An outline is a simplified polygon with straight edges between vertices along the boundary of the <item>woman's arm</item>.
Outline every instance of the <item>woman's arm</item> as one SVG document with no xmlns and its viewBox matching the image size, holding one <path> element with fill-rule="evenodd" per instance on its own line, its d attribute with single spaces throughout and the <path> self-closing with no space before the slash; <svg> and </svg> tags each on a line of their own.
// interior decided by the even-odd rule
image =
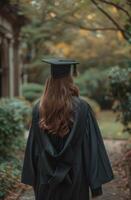
<svg viewBox="0 0 131 200">
<path fill-rule="evenodd" d="M 99 127 L 94 113 L 89 105 L 87 103 L 87 124 L 85 132 L 86 132 L 85 136 L 84 137 L 84 158 L 86 173 L 87 177 L 89 180 L 89 185 L 92 195 L 92 197 L 95 197 L 103 194 L 102 189 L 102 185 L 112 180 L 114 177 L 112 169 L 108 156 Z"/>
<path fill-rule="evenodd" d="M 29 185 L 34 186 L 36 182 L 36 177 L 37 173 L 36 168 L 37 170 L 37 163 L 39 152 L 39 150 L 35 134 L 37 134 L 37 128 L 38 130 L 36 123 L 37 123 L 36 114 L 36 104 L 33 108 L 32 113 L 32 120 L 27 141 L 25 151 L 23 165 L 21 177 L 21 182 Z"/>
</svg>

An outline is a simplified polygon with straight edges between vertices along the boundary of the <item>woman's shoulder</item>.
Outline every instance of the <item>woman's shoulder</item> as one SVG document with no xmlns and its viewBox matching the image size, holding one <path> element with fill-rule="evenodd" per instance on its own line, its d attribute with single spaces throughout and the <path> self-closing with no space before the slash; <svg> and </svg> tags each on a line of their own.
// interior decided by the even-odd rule
<svg viewBox="0 0 131 200">
<path fill-rule="evenodd" d="M 78 97 L 74 97 L 74 102 L 76 103 L 74 103 L 76 106 L 78 108 L 87 110 L 87 111 L 91 108 L 87 101 L 82 97 L 80 96 L 76 96 Z"/>
<path fill-rule="evenodd" d="M 90 107 L 89 103 L 83 98 L 85 97 L 79 96 L 78 95 L 77 100 L 81 103 L 79 104 L 83 104 L 87 107 Z"/>
<path fill-rule="evenodd" d="M 80 96 L 78 97 L 81 105 L 83 105 L 83 106 L 87 111 L 88 113 L 92 112 L 90 113 L 94 113 L 93 108 L 92 107 L 84 97 Z"/>
</svg>

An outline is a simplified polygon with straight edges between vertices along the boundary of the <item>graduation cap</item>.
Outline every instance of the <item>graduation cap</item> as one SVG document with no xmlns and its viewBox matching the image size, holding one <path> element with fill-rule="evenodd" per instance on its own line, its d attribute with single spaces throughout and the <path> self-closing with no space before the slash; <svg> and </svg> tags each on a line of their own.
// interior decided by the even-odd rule
<svg viewBox="0 0 131 200">
<path fill-rule="evenodd" d="M 80 63 L 76 61 L 71 59 L 54 58 L 45 59 L 47 58 L 41 60 L 44 62 L 45 62 L 49 64 L 51 64 L 51 75 L 55 78 L 60 78 L 65 76 L 71 73 L 71 66 L 73 66 L 73 76 L 77 76 L 78 72 L 77 71 L 77 64 L 78 64 Z"/>
</svg>

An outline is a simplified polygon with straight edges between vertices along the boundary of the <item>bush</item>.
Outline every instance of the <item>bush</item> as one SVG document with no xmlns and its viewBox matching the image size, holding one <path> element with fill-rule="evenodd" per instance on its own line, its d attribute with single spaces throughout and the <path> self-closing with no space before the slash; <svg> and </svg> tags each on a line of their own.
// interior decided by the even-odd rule
<svg viewBox="0 0 131 200">
<path fill-rule="evenodd" d="M 0 101 L 0 155 L 3 156 L 10 154 L 15 147 L 15 144 L 17 140 L 21 137 L 23 137 L 24 132 L 26 123 L 30 120 L 31 113 L 31 109 L 30 105 L 26 102 L 15 98 L 11 99 L 6 98 L 2 98 Z"/>
<path fill-rule="evenodd" d="M 37 99 L 42 95 L 43 90 L 43 86 L 39 84 L 33 83 L 25 83 L 27 84 L 23 84 L 22 89 L 23 97 L 24 95 L 25 99 L 31 102 L 32 102 Z"/>
<path fill-rule="evenodd" d="M 124 124 L 125 128 L 124 130 L 130 132 L 131 134 L 131 69 L 130 67 L 122 68 L 118 67 L 120 66 L 114 66 L 110 72 L 109 77 L 110 89 L 112 96 L 115 101 L 115 103 L 113 109 L 114 111 L 118 113 L 118 114 L 117 118 Z"/>
<path fill-rule="evenodd" d="M 79 86 L 80 90 L 80 94 L 83 96 L 87 96 L 92 99 L 93 99 L 98 102 L 102 109 L 107 109 L 111 108 L 112 104 L 112 102 L 111 100 L 107 98 L 108 90 L 108 88 L 107 73 L 108 70 L 102 70 L 94 68 L 93 69 L 89 69 L 85 71 L 82 75 L 75 80 L 75 83 Z"/>
<path fill-rule="evenodd" d="M 0 199 L 3 199 L 10 189 L 12 189 L 19 180 L 20 179 L 21 167 L 21 161 L 18 160 L 13 158 L 11 161 L 5 161 L 1 163 L 0 164 Z"/>
</svg>

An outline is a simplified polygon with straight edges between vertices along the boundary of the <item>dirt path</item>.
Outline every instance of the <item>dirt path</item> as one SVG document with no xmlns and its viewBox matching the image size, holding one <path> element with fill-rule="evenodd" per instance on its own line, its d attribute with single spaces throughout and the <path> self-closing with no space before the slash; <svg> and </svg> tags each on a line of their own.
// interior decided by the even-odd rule
<svg viewBox="0 0 131 200">
<path fill-rule="evenodd" d="M 126 188 L 125 185 L 126 182 L 124 178 L 125 174 L 125 172 L 122 168 L 118 167 L 118 162 L 121 162 L 122 158 L 123 160 L 122 150 L 123 146 L 125 143 L 125 141 L 111 140 L 105 140 L 106 149 L 107 149 L 111 162 L 113 167 L 113 171 L 115 176 L 115 179 L 109 183 L 103 185 L 103 194 L 102 196 L 97 198 L 99 200 L 128 200 L 129 191 L 124 188 Z"/>
<path fill-rule="evenodd" d="M 117 163 L 122 160 L 122 150 L 123 146 L 125 143 L 125 141 L 111 140 L 105 140 L 104 143 L 105 141 L 106 148 L 112 164 L 114 173 L 115 175 L 115 179 L 109 183 L 103 185 L 103 195 L 99 197 L 96 198 L 99 200 L 129 200 L 128 197 L 128 190 L 125 190 L 125 182 L 124 175 L 125 175 L 123 170 L 117 166 Z M 34 194 L 31 188 L 29 188 L 20 198 L 19 200 L 35 200 L 34 198 Z"/>
</svg>

